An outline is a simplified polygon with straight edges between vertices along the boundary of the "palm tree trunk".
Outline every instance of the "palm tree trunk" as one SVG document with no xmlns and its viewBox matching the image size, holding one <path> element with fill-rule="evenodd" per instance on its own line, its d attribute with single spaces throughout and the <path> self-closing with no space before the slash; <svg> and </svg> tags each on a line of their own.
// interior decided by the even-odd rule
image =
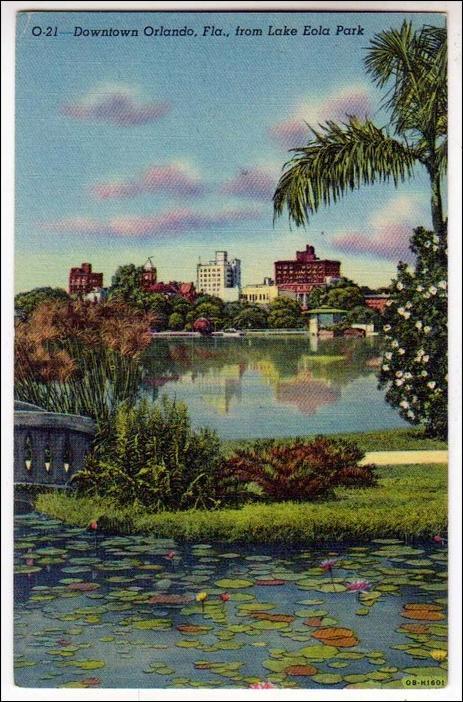
<svg viewBox="0 0 463 702">
<path fill-rule="evenodd" d="M 431 182 L 431 205 L 433 229 L 437 235 L 441 235 L 444 233 L 445 225 L 443 214 L 441 190 L 440 177 L 439 170 L 433 165 L 428 165 L 427 168 Z"/>
</svg>

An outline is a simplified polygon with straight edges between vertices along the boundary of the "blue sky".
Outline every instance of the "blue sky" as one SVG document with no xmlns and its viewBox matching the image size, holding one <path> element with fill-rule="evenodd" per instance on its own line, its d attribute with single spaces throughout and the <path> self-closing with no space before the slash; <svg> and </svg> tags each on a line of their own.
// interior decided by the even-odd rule
<svg viewBox="0 0 463 702">
<path fill-rule="evenodd" d="M 66 287 L 68 269 L 86 260 L 105 273 L 105 284 L 120 263 L 141 263 L 153 255 L 160 280 L 194 280 L 197 258 L 209 259 L 218 248 L 242 259 L 244 283 L 254 283 L 273 273 L 273 260 L 290 257 L 308 242 L 315 244 L 319 256 L 341 259 L 344 274 L 364 284 L 385 285 L 392 277 L 397 259 L 405 255 L 408 236 L 413 226 L 430 224 L 427 175 L 417 169 L 414 179 L 396 189 L 391 185 L 377 185 L 352 193 L 335 205 L 319 210 L 306 229 L 290 228 L 285 216 L 274 227 L 271 197 L 290 147 L 303 144 L 307 134 L 304 123 L 343 118 L 346 112 L 371 115 L 378 124 L 387 125 L 387 116 L 380 108 L 381 94 L 366 76 L 362 63 L 365 48 L 375 33 L 400 24 L 406 15 L 397 13 L 21 13 L 17 30 L 16 131 L 16 290 L 45 285 Z M 88 38 L 72 36 L 75 28 L 137 28 L 139 37 Z M 144 37 L 144 26 L 191 27 L 198 37 Z M 272 37 L 265 35 L 268 25 L 297 27 L 298 36 Z M 415 25 L 444 23 L 442 14 L 413 14 Z M 331 36 L 301 36 L 304 25 L 330 27 Z M 334 36 L 337 25 L 351 27 L 364 26 L 364 36 Z M 262 37 L 234 37 L 237 26 L 264 28 Z M 58 27 L 57 37 L 32 37 L 32 27 Z M 219 26 L 230 36 L 202 37 L 203 26 Z"/>
</svg>

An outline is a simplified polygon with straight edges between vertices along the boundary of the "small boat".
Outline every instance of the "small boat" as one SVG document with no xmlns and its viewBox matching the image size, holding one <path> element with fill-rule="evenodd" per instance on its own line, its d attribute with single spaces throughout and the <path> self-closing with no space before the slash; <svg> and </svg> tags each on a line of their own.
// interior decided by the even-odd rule
<svg viewBox="0 0 463 702">
<path fill-rule="evenodd" d="M 244 336 L 244 332 L 233 328 L 229 328 L 222 331 L 221 335 L 224 337 L 240 337 Z"/>
</svg>

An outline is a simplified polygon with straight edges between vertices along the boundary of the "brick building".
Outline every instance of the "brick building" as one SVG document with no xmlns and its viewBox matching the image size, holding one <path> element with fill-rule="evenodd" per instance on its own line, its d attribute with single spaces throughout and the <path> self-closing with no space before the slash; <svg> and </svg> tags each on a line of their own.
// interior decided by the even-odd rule
<svg viewBox="0 0 463 702">
<path fill-rule="evenodd" d="M 69 278 L 69 294 L 77 294 L 83 295 L 92 292 L 94 289 L 103 287 L 103 273 L 96 273 L 92 271 L 92 264 L 87 262 L 83 262 L 80 267 L 74 267 L 70 269 Z"/>
<path fill-rule="evenodd" d="M 390 294 L 377 293 L 379 294 L 368 294 L 364 296 L 366 306 L 382 314 L 387 306 L 387 303 L 390 298 Z"/>
<path fill-rule="evenodd" d="M 339 261 L 323 260 L 316 257 L 314 246 L 306 245 L 305 251 L 296 251 L 296 259 L 275 261 L 275 282 L 281 294 L 294 297 L 305 306 L 308 294 L 316 287 L 326 285 L 340 278 L 341 274 Z"/>
</svg>

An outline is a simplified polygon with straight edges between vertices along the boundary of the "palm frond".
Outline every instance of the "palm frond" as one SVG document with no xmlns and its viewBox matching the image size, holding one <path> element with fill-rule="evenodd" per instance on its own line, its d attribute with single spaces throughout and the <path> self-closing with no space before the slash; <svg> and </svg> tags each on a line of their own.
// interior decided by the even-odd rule
<svg viewBox="0 0 463 702">
<path fill-rule="evenodd" d="M 412 147 L 391 137 L 382 129 L 377 127 L 369 120 L 361 120 L 355 117 L 350 117 L 348 123 L 339 125 L 330 121 L 316 129 L 312 128 L 313 137 L 305 147 L 294 149 L 295 155 L 285 166 L 273 198 L 275 218 L 280 217 L 286 206 L 290 220 L 298 226 L 304 225 L 308 221 L 308 217 L 317 211 L 322 204 L 327 205 L 338 200 L 348 191 L 358 189 L 361 185 L 392 180 L 395 185 L 412 175 L 413 167 L 417 155 Z"/>
</svg>

